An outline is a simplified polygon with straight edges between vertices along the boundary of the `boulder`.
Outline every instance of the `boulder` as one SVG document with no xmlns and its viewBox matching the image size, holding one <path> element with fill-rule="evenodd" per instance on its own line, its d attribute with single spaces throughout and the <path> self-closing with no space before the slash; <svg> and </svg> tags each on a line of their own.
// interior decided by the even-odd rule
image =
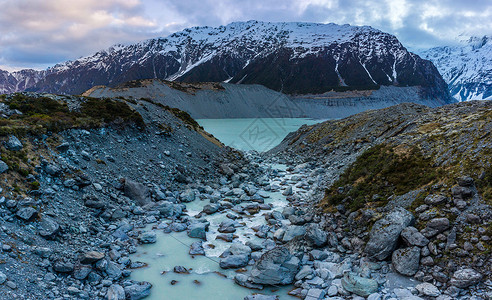
<svg viewBox="0 0 492 300">
<path fill-rule="evenodd" d="M 206 232 L 208 229 L 209 223 L 197 222 L 193 223 L 192 223 L 189 225 L 187 233 L 189 237 L 194 238 L 199 238 L 203 240 L 206 240 Z"/>
<path fill-rule="evenodd" d="M 124 192 L 126 196 L 136 202 L 138 205 L 143 206 L 151 202 L 150 193 L 150 189 L 146 186 L 142 184 L 135 181 L 129 179 L 125 179 L 124 186 Z"/>
<path fill-rule="evenodd" d="M 16 151 L 21 150 L 23 147 L 22 143 L 20 141 L 16 136 L 12 135 L 11 135 L 5 143 L 5 147 L 9 150 Z"/>
<path fill-rule="evenodd" d="M 249 295 L 244 298 L 244 300 L 277 300 L 279 299 L 278 296 L 274 295 L 270 295 L 256 294 L 252 294 L 254 295 Z"/>
<path fill-rule="evenodd" d="M 230 255 L 224 258 L 221 258 L 220 261 L 219 265 L 222 269 L 239 268 L 247 266 L 249 261 L 249 255 L 243 254 L 239 254 L 241 255 Z"/>
<path fill-rule="evenodd" d="M 125 300 L 125 292 L 122 286 L 121 286 L 117 284 L 112 284 L 108 289 L 107 293 L 106 294 L 106 300 Z"/>
<path fill-rule="evenodd" d="M 191 202 L 195 200 L 196 198 L 195 192 L 193 190 L 189 189 L 188 189 L 180 194 L 180 198 L 182 202 Z"/>
<path fill-rule="evenodd" d="M 202 246 L 202 241 L 197 241 L 193 243 L 192 243 L 190 247 L 189 254 L 192 255 L 205 255 L 205 251 L 203 245 Z"/>
<path fill-rule="evenodd" d="M 178 217 L 182 215 L 185 207 L 183 204 L 175 204 L 171 202 L 167 201 L 161 201 L 157 204 L 156 208 L 163 217 L 168 218 Z"/>
<path fill-rule="evenodd" d="M 39 225 L 39 231 L 38 231 L 41 236 L 46 239 L 52 239 L 56 236 L 60 229 L 60 227 L 58 223 L 53 219 L 52 218 L 47 216 L 43 216 L 41 221 Z"/>
<path fill-rule="evenodd" d="M 156 234 L 154 231 L 147 231 L 149 232 L 145 232 L 140 235 L 139 239 L 142 244 L 148 244 L 155 243 L 157 239 L 157 235 Z"/>
<path fill-rule="evenodd" d="M 84 253 L 83 253 L 80 258 L 80 262 L 83 264 L 91 264 L 96 262 L 104 258 L 105 254 L 101 252 L 95 251 L 89 251 Z"/>
<path fill-rule="evenodd" d="M 220 208 L 220 204 L 214 203 L 210 204 L 208 204 L 203 207 L 203 212 L 209 215 L 212 214 L 213 214 L 219 210 Z"/>
<path fill-rule="evenodd" d="M 319 224 L 315 223 L 310 223 L 310 224 L 306 226 L 306 230 L 305 239 L 310 243 L 316 247 L 320 247 L 324 246 L 327 242 L 327 233 L 320 228 Z"/>
<path fill-rule="evenodd" d="M 395 250 L 392 255 L 392 262 L 393 266 L 397 272 L 403 275 L 407 276 L 411 276 L 415 275 L 419 268 L 420 256 L 420 249 L 417 247 L 411 247 Z"/>
<path fill-rule="evenodd" d="M 467 269 L 462 269 L 455 272 L 454 273 L 450 281 L 449 280 L 449 284 L 455 286 L 459 288 L 466 288 L 473 285 L 477 284 L 481 281 L 483 276 L 478 272 L 473 269 L 469 268 L 465 268 Z"/>
<path fill-rule="evenodd" d="M 133 300 L 138 300 L 146 297 L 150 295 L 150 290 L 153 286 L 148 282 L 139 282 L 141 283 L 133 284 L 129 285 L 124 288 L 126 299 Z"/>
<path fill-rule="evenodd" d="M 278 246 L 263 254 L 251 269 L 249 281 L 250 281 L 256 284 L 267 285 L 284 285 L 291 284 L 294 280 L 299 268 L 300 262 L 298 258 L 291 254 L 287 248 L 283 246 Z"/>
<path fill-rule="evenodd" d="M 305 227 L 304 226 L 292 225 L 287 228 L 284 235 L 283 234 L 282 241 L 284 242 L 288 242 L 295 238 L 296 237 L 305 235 L 306 231 Z"/>
<path fill-rule="evenodd" d="M 73 272 L 74 268 L 74 265 L 70 262 L 60 260 L 54 263 L 53 269 L 57 272 L 62 273 L 69 273 Z"/>
<path fill-rule="evenodd" d="M 371 258 L 379 260 L 384 260 L 393 252 L 396 247 L 400 234 L 403 230 L 414 222 L 414 217 L 410 212 L 400 207 L 396 207 L 388 214 L 374 224 L 370 233 L 370 237 L 365 249 L 365 253 Z"/>
<path fill-rule="evenodd" d="M 378 288 L 378 284 L 375 280 L 361 277 L 351 272 L 346 272 L 344 276 L 341 281 L 343 288 L 348 291 L 362 297 L 366 297 L 373 293 L 377 292 Z"/>
<path fill-rule="evenodd" d="M 37 210 L 31 207 L 26 207 L 19 209 L 16 214 L 17 217 L 25 221 L 28 221 L 34 218 L 37 214 Z"/>
<path fill-rule="evenodd" d="M 402 231 L 401 236 L 404 242 L 409 246 L 417 246 L 422 247 L 426 246 L 429 242 L 430 241 L 415 228 L 416 227 L 409 226 Z"/>
<path fill-rule="evenodd" d="M 5 172 L 9 169 L 8 165 L 3 161 L 0 160 L 0 174 L 4 173 Z"/>
<path fill-rule="evenodd" d="M 426 237 L 429 238 L 434 236 L 448 229 L 450 224 L 449 219 L 445 218 L 434 218 L 427 223 L 426 227 L 422 230 L 422 234 Z"/>
<path fill-rule="evenodd" d="M 434 285 L 430 283 L 425 282 L 420 284 L 419 284 L 415 287 L 420 294 L 423 295 L 432 297 L 436 297 L 440 295 L 441 293 L 438 288 Z"/>
</svg>

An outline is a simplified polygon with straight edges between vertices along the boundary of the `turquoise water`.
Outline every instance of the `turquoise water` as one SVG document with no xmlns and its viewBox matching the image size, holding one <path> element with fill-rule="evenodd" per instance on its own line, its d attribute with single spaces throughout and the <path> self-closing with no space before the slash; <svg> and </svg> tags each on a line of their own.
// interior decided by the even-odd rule
<svg viewBox="0 0 492 300">
<path fill-rule="evenodd" d="M 213 135 L 226 145 L 243 151 L 254 150 L 261 152 L 270 150 L 281 142 L 285 138 L 288 133 L 295 131 L 304 124 L 311 125 L 322 121 L 305 118 L 255 118 L 253 119 L 197 119 L 196 121 L 207 131 Z"/>
</svg>

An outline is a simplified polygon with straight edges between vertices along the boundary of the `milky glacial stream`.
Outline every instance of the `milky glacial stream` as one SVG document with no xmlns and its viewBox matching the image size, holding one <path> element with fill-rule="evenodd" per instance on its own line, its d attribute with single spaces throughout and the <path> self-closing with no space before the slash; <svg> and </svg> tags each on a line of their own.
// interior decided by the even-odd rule
<svg viewBox="0 0 492 300">
<path fill-rule="evenodd" d="M 296 299 L 286 294 L 293 287 L 267 288 L 261 291 L 246 289 L 234 283 L 235 270 L 223 270 L 218 265 L 220 254 L 230 247 L 231 243 L 214 239 L 219 234 L 217 230 L 220 223 L 227 219 L 225 210 L 223 213 L 218 213 L 206 217 L 210 224 L 209 232 L 207 232 L 207 240 L 204 244 L 206 256 L 192 256 L 188 253 L 190 244 L 198 240 L 187 236 L 186 231 L 166 234 L 161 230 L 155 229 L 158 235 L 156 244 L 143 245 L 138 248 L 137 252 L 130 257 L 134 261 L 139 261 L 147 263 L 148 267 L 134 270 L 131 279 L 150 282 L 153 286 L 149 299 L 210 299 L 223 300 L 242 299 L 246 296 L 254 293 L 271 294 L 279 295 L 280 299 Z M 253 217 L 240 220 L 245 226 L 237 228 L 236 235 L 240 237 L 234 240 L 245 243 L 249 240 L 261 242 L 264 240 L 255 236 L 252 227 L 266 223 L 262 213 L 268 211 L 261 211 Z M 280 192 L 269 193 L 270 197 L 265 199 L 265 203 L 272 203 L 275 210 L 281 211 L 288 203 Z M 197 200 L 187 204 L 188 215 L 192 216 L 200 212 L 203 206 L 210 202 L 207 200 Z M 188 269 L 192 269 L 189 274 L 178 274 L 173 272 L 174 266 L 183 266 Z M 170 284 L 173 280 L 178 281 L 174 285 Z M 214 249 L 207 245 L 213 245 Z"/>
<path fill-rule="evenodd" d="M 166 233 L 159 229 L 153 229 L 157 234 L 157 243 L 139 246 L 136 253 L 130 256 L 132 261 L 146 262 L 149 266 L 132 271 L 131 280 L 146 281 L 152 283 L 151 295 L 147 299 L 153 300 L 170 299 L 200 299 L 231 300 L 242 299 L 246 296 L 256 293 L 278 295 L 280 300 L 297 299 L 287 294 L 294 286 L 278 287 L 266 287 L 261 291 L 248 289 L 235 284 L 233 279 L 236 274 L 235 270 L 224 270 L 219 267 L 220 255 L 231 246 L 231 243 L 216 239 L 218 226 L 223 221 L 227 219 L 226 214 L 231 210 L 225 210 L 205 217 L 210 223 L 207 239 L 203 244 L 207 256 L 193 256 L 189 254 L 190 245 L 198 239 L 188 237 L 186 231 Z M 242 150 L 249 150 L 266 151 L 278 144 L 289 132 L 297 130 L 302 124 L 313 124 L 318 121 L 307 119 L 230 119 L 214 120 L 197 120 L 207 131 L 213 134 L 226 145 Z M 275 192 L 263 192 L 265 204 L 272 204 L 273 210 L 261 210 L 258 214 L 237 220 L 245 225 L 238 228 L 234 234 L 239 237 L 232 242 L 257 241 L 260 245 L 264 240 L 256 236 L 252 228 L 258 225 L 266 224 L 263 214 L 274 210 L 281 211 L 289 203 L 279 190 Z M 208 199 L 202 200 L 198 199 L 186 204 L 188 216 L 193 216 L 201 212 L 204 206 L 210 203 Z M 285 174 L 286 165 L 275 164 L 268 166 L 279 171 L 279 177 L 272 183 L 277 184 L 291 176 Z M 174 266 L 182 266 L 190 270 L 190 274 L 178 274 L 173 272 Z M 154 224 L 145 230 L 150 230 L 158 224 Z"/>
</svg>

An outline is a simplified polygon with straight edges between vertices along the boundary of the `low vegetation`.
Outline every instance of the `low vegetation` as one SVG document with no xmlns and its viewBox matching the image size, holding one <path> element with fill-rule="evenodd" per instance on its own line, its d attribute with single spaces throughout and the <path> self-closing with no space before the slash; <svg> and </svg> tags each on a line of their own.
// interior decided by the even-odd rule
<svg viewBox="0 0 492 300">
<path fill-rule="evenodd" d="M 320 205 L 325 208 L 343 203 L 351 210 L 356 210 L 367 206 L 380 206 L 386 204 L 389 196 L 394 195 L 401 195 L 415 189 L 427 186 L 438 181 L 442 173 L 442 169 L 433 167 L 431 159 L 424 157 L 420 150 L 416 147 L 406 148 L 394 148 L 390 145 L 386 144 L 382 144 L 373 147 L 365 151 L 340 177 L 330 188 L 326 190 L 324 198 Z"/>
<path fill-rule="evenodd" d="M 10 109 L 22 112 L 22 114 L 14 114 L 8 118 L 0 119 L 0 135 L 16 134 L 21 136 L 26 134 L 39 135 L 49 132 L 57 132 L 73 128 L 84 128 L 88 129 L 108 125 L 123 126 L 134 124 L 140 128 L 144 128 L 145 124 L 140 114 L 134 110 L 124 102 L 107 99 L 101 99 L 81 97 L 77 100 L 80 104 L 77 109 L 69 109 L 67 102 L 49 97 L 37 97 L 20 93 L 7 96 L 4 95 L 0 97 L 0 101 L 8 105 Z"/>
</svg>

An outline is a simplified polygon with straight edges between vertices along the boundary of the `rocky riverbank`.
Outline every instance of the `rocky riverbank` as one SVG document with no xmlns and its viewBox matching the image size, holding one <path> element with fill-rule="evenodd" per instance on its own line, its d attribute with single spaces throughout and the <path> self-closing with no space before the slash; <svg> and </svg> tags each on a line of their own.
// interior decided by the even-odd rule
<svg viewBox="0 0 492 300">
<path fill-rule="evenodd" d="M 168 234 L 185 233 L 193 242 L 183 249 L 191 258 L 204 255 L 216 261 L 226 278 L 252 290 L 245 299 L 277 299 L 270 287 L 290 285 L 289 295 L 309 300 L 316 299 L 486 299 L 491 296 L 490 243 L 490 151 L 490 104 L 486 102 L 463 104 L 435 109 L 417 105 L 402 105 L 303 128 L 287 137 L 281 145 L 267 154 L 240 153 L 226 147 L 199 128 L 187 114 L 146 100 L 102 99 L 31 94 L 2 98 L 2 147 L 0 215 L 0 291 L 5 299 L 140 299 L 152 294 L 152 283 L 132 279 L 133 270 L 146 268 L 146 264 L 133 258 L 141 245 L 157 243 L 158 231 Z M 167 280 L 166 273 L 182 274 L 197 272 L 186 265 L 174 265 L 161 275 Z M 101 109 L 99 100 L 114 113 L 105 119 L 92 112 Z M 178 288 L 179 281 L 165 281 L 166 289 Z M 464 169 L 454 169 L 456 152 Z"/>
</svg>

